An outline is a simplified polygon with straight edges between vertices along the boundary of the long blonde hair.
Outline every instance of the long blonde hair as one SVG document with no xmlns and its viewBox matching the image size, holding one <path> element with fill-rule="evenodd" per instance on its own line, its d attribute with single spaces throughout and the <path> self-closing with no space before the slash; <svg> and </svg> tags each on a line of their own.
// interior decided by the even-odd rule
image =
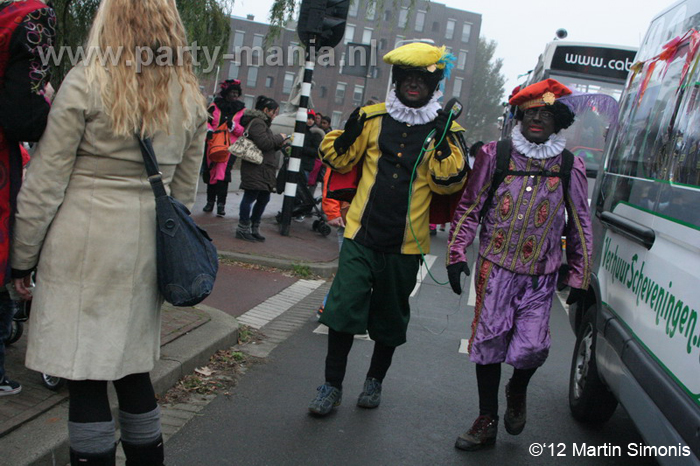
<svg viewBox="0 0 700 466">
<path fill-rule="evenodd" d="M 183 125 L 192 125 L 190 109 L 193 101 L 203 109 L 205 104 L 192 65 L 192 56 L 187 47 L 186 33 L 174 0 L 103 0 L 96 14 L 87 43 L 86 54 L 92 52 L 92 59 L 88 62 L 86 70 L 89 84 L 98 84 L 103 106 L 112 123 L 112 129 L 116 134 L 127 136 L 138 132 L 143 135 L 152 135 L 157 131 L 168 132 L 169 124 L 170 96 L 169 87 L 171 79 L 176 76 L 182 88 L 180 100 L 185 116 Z M 147 46 L 155 57 L 163 47 L 170 47 L 172 63 L 167 65 L 159 64 L 156 60 L 137 69 L 136 63 L 141 63 L 135 54 Z M 116 55 L 102 61 L 97 55 L 108 53 L 110 49 Z"/>
</svg>

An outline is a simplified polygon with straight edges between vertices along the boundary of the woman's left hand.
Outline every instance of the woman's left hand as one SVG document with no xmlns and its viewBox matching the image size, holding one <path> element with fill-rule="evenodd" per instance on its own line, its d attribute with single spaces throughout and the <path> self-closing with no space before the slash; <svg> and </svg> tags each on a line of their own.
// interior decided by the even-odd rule
<svg viewBox="0 0 700 466">
<path fill-rule="evenodd" d="M 32 294 L 30 289 L 31 285 L 31 275 L 21 278 L 16 278 L 12 280 L 13 287 L 23 300 L 28 301 L 32 299 Z"/>
</svg>

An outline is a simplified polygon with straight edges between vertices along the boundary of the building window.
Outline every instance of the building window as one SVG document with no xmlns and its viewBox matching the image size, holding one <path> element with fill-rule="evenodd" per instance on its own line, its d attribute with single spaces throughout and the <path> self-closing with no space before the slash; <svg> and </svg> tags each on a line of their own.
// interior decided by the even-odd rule
<svg viewBox="0 0 700 466">
<path fill-rule="evenodd" d="M 246 86 L 250 88 L 254 88 L 257 86 L 258 68 L 259 67 L 253 66 L 252 66 L 248 68 L 248 76 L 246 84 Z"/>
<path fill-rule="evenodd" d="M 375 0 L 371 0 L 368 5 L 367 7 L 366 14 L 366 19 L 372 21 L 376 19 L 376 2 Z"/>
<path fill-rule="evenodd" d="M 357 106 L 361 105 L 364 93 L 364 86 L 360 85 L 355 85 L 353 95 L 353 104 Z"/>
<path fill-rule="evenodd" d="M 268 76 L 266 77 L 265 86 L 267 88 L 272 88 L 274 84 L 274 79 L 272 76 Z"/>
<path fill-rule="evenodd" d="M 253 95 L 246 95 L 248 94 L 244 95 L 244 101 L 245 107 L 250 109 L 254 108 L 255 102 L 255 96 Z"/>
<path fill-rule="evenodd" d="M 432 32 L 439 32 L 439 22 L 435 21 L 432 25 Z"/>
<path fill-rule="evenodd" d="M 446 52 L 450 54 L 452 54 L 452 48 L 448 46 L 446 46 Z"/>
<path fill-rule="evenodd" d="M 369 28 L 364 28 L 362 38 L 362 44 L 367 44 L 368 46 L 371 42 L 372 37 L 373 29 Z"/>
<path fill-rule="evenodd" d="M 462 37 L 462 41 L 465 42 L 469 42 L 471 33 L 471 29 L 472 25 L 468 23 L 465 22 L 463 26 Z"/>
<path fill-rule="evenodd" d="M 457 68 L 460 70 L 464 70 L 466 67 L 467 55 L 468 51 L 464 50 L 460 50 L 458 56 L 457 64 Z"/>
<path fill-rule="evenodd" d="M 382 50 L 386 49 L 387 45 L 387 43 L 386 39 L 383 38 L 379 40 L 378 45 L 378 49 L 380 50 Z"/>
<path fill-rule="evenodd" d="M 462 90 L 463 80 L 464 79 L 459 77 L 455 77 L 453 89 L 453 97 L 460 97 Z"/>
<path fill-rule="evenodd" d="M 234 50 L 237 48 L 242 47 L 244 43 L 245 33 L 244 31 L 240 31 L 236 30 L 234 37 L 234 41 L 233 44 Z"/>
<path fill-rule="evenodd" d="M 399 28 L 405 28 L 407 24 L 408 18 L 408 8 L 402 7 L 399 13 L 399 15 L 398 24 Z"/>
<path fill-rule="evenodd" d="M 228 79 L 238 79 L 239 74 L 240 70 L 240 66 L 234 61 L 231 61 L 229 64 Z"/>
<path fill-rule="evenodd" d="M 446 27 L 445 38 L 449 40 L 453 39 L 456 22 L 454 19 L 449 19 L 447 22 Z"/>
<path fill-rule="evenodd" d="M 398 47 L 405 39 L 405 36 L 396 36 L 396 40 L 395 43 L 394 48 Z"/>
<path fill-rule="evenodd" d="M 353 42 L 354 38 L 355 29 L 355 25 L 349 24 L 347 24 L 346 27 L 343 44 L 346 44 L 350 42 Z"/>
<path fill-rule="evenodd" d="M 348 11 L 348 15 L 354 17 L 356 17 L 358 13 L 359 9 L 359 4 L 361 0 L 350 0 L 350 6 Z"/>
<path fill-rule="evenodd" d="M 415 30 L 415 31 L 420 32 L 424 31 L 424 26 L 426 14 L 426 12 L 422 11 L 418 11 L 416 15 Z"/>
<path fill-rule="evenodd" d="M 392 17 L 392 13 L 391 10 L 385 10 L 384 15 L 383 17 L 385 22 L 388 21 L 390 21 Z"/>
<path fill-rule="evenodd" d="M 255 58 L 259 59 L 261 54 L 263 45 L 264 35 L 256 34 L 255 34 L 253 38 L 253 45 L 252 56 Z M 260 63 L 257 64 L 260 65 Z"/>
<path fill-rule="evenodd" d="M 342 125 L 340 125 L 342 117 L 342 112 L 338 111 L 333 111 L 331 117 L 331 127 L 336 128 L 338 128 Z"/>
<path fill-rule="evenodd" d="M 336 90 L 335 99 L 335 103 L 341 105 L 343 104 L 345 96 L 346 88 L 347 84 L 342 82 L 338 82 Z"/>
<path fill-rule="evenodd" d="M 283 94 L 290 94 L 294 83 L 295 78 L 295 74 L 292 72 L 285 72 L 284 80 L 283 85 Z"/>
<path fill-rule="evenodd" d="M 324 98 L 327 97 L 327 87 L 325 86 L 321 86 L 320 89 L 320 98 Z"/>
</svg>

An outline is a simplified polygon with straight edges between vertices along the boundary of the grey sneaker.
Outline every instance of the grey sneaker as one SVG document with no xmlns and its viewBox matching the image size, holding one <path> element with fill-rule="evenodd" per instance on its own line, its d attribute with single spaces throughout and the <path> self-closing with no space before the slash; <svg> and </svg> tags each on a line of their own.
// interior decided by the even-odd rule
<svg viewBox="0 0 700 466">
<path fill-rule="evenodd" d="M 3 381 L 0 384 L 0 396 L 12 395 L 17 394 L 21 392 L 22 386 L 18 383 L 10 380 L 5 377 Z"/>
<path fill-rule="evenodd" d="M 360 407 L 370 409 L 376 408 L 380 405 L 381 399 L 382 385 L 380 381 L 374 378 L 370 377 L 365 381 L 363 390 L 358 399 L 357 406 Z"/>
<path fill-rule="evenodd" d="M 315 399 L 311 401 L 308 408 L 311 413 L 320 416 L 324 416 L 330 413 L 333 408 L 340 406 L 342 399 L 342 390 L 332 386 L 326 382 L 317 388 L 318 393 Z"/>
</svg>

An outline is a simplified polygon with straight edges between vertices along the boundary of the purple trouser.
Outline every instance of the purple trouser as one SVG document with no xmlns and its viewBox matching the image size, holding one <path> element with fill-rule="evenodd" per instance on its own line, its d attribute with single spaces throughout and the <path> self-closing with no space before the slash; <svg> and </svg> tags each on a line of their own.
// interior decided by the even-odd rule
<svg viewBox="0 0 700 466">
<path fill-rule="evenodd" d="M 475 316 L 472 325 L 472 336 L 469 342 L 470 361 L 479 364 L 491 364 L 505 362 L 518 369 L 530 369 L 540 367 L 548 356 L 550 345 L 549 320 L 552 301 L 557 281 L 557 272 L 546 275 L 536 276 L 514 273 L 480 257 L 476 269 L 475 283 L 476 293 Z"/>
</svg>

